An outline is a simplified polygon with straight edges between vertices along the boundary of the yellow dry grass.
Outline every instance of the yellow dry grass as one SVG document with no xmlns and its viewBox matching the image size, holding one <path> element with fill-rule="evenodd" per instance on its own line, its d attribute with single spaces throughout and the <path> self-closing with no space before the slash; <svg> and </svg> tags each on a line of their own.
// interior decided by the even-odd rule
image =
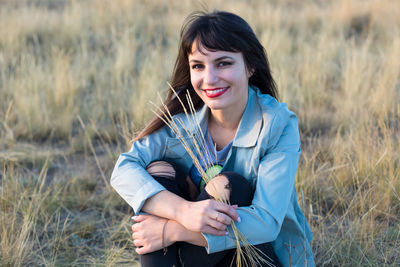
<svg viewBox="0 0 400 267">
<path fill-rule="evenodd" d="M 50 266 L 71 265 L 128 265 L 137 264 L 130 240 L 129 220 L 131 211 L 121 199 L 104 184 L 103 177 L 108 177 L 118 154 L 126 150 L 130 139 L 152 115 L 149 101 L 157 99 L 157 93 L 164 91 L 175 60 L 180 27 L 186 15 L 205 6 L 235 12 L 249 22 L 266 48 L 282 99 L 299 117 L 303 149 L 296 184 L 300 202 L 314 232 L 313 247 L 318 265 L 339 266 L 395 266 L 400 264 L 400 56 L 400 2 L 395 0 L 281 1 L 248 0 L 184 1 L 99 0 L 95 1 L 50 0 L 24 1 L 0 0 L 0 265 L 11 266 L 42 265 Z"/>
</svg>

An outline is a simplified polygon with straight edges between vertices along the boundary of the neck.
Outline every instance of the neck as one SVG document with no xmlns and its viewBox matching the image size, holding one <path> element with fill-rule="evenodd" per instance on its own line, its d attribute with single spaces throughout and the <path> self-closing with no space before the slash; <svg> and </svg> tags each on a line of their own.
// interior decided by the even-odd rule
<svg viewBox="0 0 400 267">
<path fill-rule="evenodd" d="M 211 110 L 211 114 L 209 123 L 219 128 L 223 128 L 229 130 L 236 130 L 239 124 L 241 118 L 241 114 L 239 115 L 240 114 L 233 115 L 235 114 L 230 114 L 221 110 Z"/>
<path fill-rule="evenodd" d="M 243 102 L 242 106 L 238 107 L 239 106 L 233 106 L 229 108 L 224 109 L 214 110 L 211 109 L 210 119 L 209 123 L 210 123 L 219 128 L 223 128 L 227 130 L 232 130 L 236 131 L 241 119 L 244 112 L 247 104 L 247 100 Z"/>
</svg>

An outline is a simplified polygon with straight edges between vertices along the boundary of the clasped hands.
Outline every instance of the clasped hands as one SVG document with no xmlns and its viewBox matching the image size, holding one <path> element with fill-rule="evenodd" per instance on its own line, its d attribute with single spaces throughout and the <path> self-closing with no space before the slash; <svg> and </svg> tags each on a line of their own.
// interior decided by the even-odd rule
<svg viewBox="0 0 400 267">
<path fill-rule="evenodd" d="M 227 227 L 231 224 L 232 220 L 240 222 L 240 219 L 236 211 L 237 205 L 230 205 L 214 200 L 210 199 L 196 202 L 187 202 L 184 209 L 179 214 L 175 221 L 171 221 L 167 223 L 167 219 L 153 215 L 142 215 L 134 216 L 133 219 L 135 222 L 132 226 L 134 245 L 137 247 L 136 252 L 139 254 L 144 254 L 159 250 L 172 244 L 177 241 L 185 241 L 183 237 L 187 232 L 206 233 L 221 236 L 228 234 Z"/>
</svg>

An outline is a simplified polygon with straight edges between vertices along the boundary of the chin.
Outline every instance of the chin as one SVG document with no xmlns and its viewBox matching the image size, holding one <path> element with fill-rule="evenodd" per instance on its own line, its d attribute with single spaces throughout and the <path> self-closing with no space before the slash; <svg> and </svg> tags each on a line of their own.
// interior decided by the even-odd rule
<svg viewBox="0 0 400 267">
<path fill-rule="evenodd" d="M 225 108 L 224 106 L 220 105 L 207 105 L 210 109 L 215 110 L 221 110 Z"/>
<path fill-rule="evenodd" d="M 206 101 L 202 101 L 211 109 L 216 110 L 221 110 L 226 108 L 230 105 L 225 101 L 220 99 L 218 100 L 214 100 L 206 99 Z"/>
</svg>

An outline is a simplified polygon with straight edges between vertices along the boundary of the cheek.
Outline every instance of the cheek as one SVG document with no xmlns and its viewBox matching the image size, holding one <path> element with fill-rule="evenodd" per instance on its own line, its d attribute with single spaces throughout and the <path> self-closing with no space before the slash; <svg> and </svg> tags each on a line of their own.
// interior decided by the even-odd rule
<svg viewBox="0 0 400 267">
<path fill-rule="evenodd" d="M 199 83 L 201 79 L 200 79 L 199 75 L 195 72 L 190 72 L 190 77 L 191 83 L 194 89 L 198 90 L 198 88 L 200 85 Z"/>
<path fill-rule="evenodd" d="M 247 80 L 247 76 L 245 75 L 240 71 L 237 71 L 233 72 L 227 73 L 227 75 L 225 75 L 223 79 L 236 87 L 242 87 L 246 81 Z"/>
<path fill-rule="evenodd" d="M 235 76 L 237 83 L 238 83 L 242 86 L 244 86 L 248 84 L 248 80 L 249 80 L 247 72 L 244 70 L 240 71 L 238 71 L 236 76 Z"/>
<path fill-rule="evenodd" d="M 190 72 L 190 80 L 193 87 L 195 88 L 195 82 L 196 78 L 194 73 L 191 71 Z"/>
</svg>

